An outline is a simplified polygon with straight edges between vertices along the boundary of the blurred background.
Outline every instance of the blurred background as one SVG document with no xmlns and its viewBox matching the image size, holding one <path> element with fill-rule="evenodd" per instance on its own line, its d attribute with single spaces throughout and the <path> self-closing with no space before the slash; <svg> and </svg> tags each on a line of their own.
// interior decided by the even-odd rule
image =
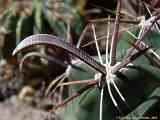
<svg viewBox="0 0 160 120">
<path fill-rule="evenodd" d="M 17 117 L 22 115 L 27 111 L 31 111 L 32 111 L 32 115 L 28 112 L 27 113 L 28 120 L 41 120 L 58 119 L 57 115 L 54 112 L 49 118 L 43 117 L 48 115 L 49 111 L 53 108 L 59 96 L 59 92 L 49 99 L 44 95 L 46 89 L 53 79 L 64 72 L 68 66 L 64 66 L 53 61 L 49 61 L 32 56 L 24 61 L 22 72 L 19 68 L 20 62 L 23 56 L 27 53 L 34 50 L 38 51 L 40 53 L 54 57 L 57 60 L 61 60 L 61 62 L 65 62 L 69 59 L 69 55 L 64 51 L 60 49 L 55 47 L 45 46 L 40 45 L 28 49 L 15 56 L 11 56 L 13 51 L 20 41 L 29 36 L 35 34 L 50 34 L 58 36 L 64 39 L 68 43 L 76 45 L 85 27 L 89 24 L 93 22 L 95 24 L 97 36 L 102 37 L 102 40 L 99 42 L 102 54 L 105 49 L 105 43 L 104 45 L 105 38 L 102 36 L 106 35 L 107 26 L 106 25 L 107 21 L 105 20 L 109 16 L 114 19 L 116 14 L 116 10 L 117 0 L 48 0 L 0 0 L 0 120 L 8 120 L 12 118 L 14 120 L 22 120 L 22 117 Z M 148 14 L 146 8 L 144 7 L 143 0 L 126 0 L 122 0 L 121 18 L 131 21 L 139 23 L 139 17 L 145 15 L 147 18 Z M 89 53 L 89 54 L 94 56 L 96 53 L 93 45 L 85 45 L 93 40 L 93 34 L 91 33 L 91 29 L 88 29 L 84 36 L 81 44 L 81 48 Z M 159 0 L 144 0 L 151 8 L 151 11 L 159 10 L 160 4 Z M 132 23 L 125 23 L 120 27 L 124 28 L 133 25 Z M 63 94 L 63 98 L 67 97 L 69 93 L 67 92 Z M 32 108 L 29 108 L 25 111 L 25 106 L 29 106 Z M 16 117 L 11 111 L 15 111 L 17 115 Z M 5 112 L 5 111 L 10 111 L 10 114 Z M 1 115 L 6 117 L 2 118 L 1 119 Z M 37 116 L 35 117 L 31 118 L 31 116 Z"/>
</svg>

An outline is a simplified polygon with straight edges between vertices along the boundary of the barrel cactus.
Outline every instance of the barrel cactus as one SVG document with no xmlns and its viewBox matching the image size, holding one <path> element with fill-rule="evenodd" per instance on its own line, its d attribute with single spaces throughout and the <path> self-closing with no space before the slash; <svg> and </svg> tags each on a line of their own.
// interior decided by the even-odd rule
<svg viewBox="0 0 160 120">
<path fill-rule="evenodd" d="M 46 95 L 52 95 L 63 88 L 60 101 L 55 104 L 52 110 L 59 115 L 60 119 L 65 120 L 86 120 L 90 119 L 95 120 L 102 120 L 106 119 L 110 120 L 117 119 L 145 119 L 145 117 L 149 118 L 154 116 L 155 120 L 156 115 L 160 109 L 159 104 L 160 78 L 159 73 L 160 61 L 159 50 L 160 46 L 159 37 L 160 37 L 158 24 L 160 16 L 158 13 L 150 17 L 146 20 L 141 18 L 138 22 L 126 29 L 121 29 L 120 24 L 127 21 L 120 18 L 121 1 L 119 0 L 117 7 L 116 18 L 113 20 L 109 17 L 107 19 L 107 33 L 105 39 L 105 49 L 101 50 L 99 43 L 99 39 L 96 34 L 96 27 L 92 22 L 88 25 L 93 35 L 93 44 L 95 44 L 95 50 L 97 51 L 97 55 L 91 56 L 81 48 L 80 44 L 81 42 L 81 38 L 77 45 L 77 46 L 67 42 L 62 38 L 46 34 L 38 34 L 30 36 L 20 42 L 13 52 L 14 55 L 23 50 L 34 45 L 46 45 L 53 46 L 53 48 L 58 48 L 63 50 L 68 57 L 68 60 L 58 60 L 58 64 L 65 65 L 66 69 L 63 74 L 55 78 L 46 90 Z M 45 54 L 32 54 L 27 56 L 33 56 L 33 55 L 41 57 L 50 61 L 56 61 L 53 56 L 49 56 Z M 114 21 L 114 25 L 112 27 L 110 22 Z"/>
</svg>

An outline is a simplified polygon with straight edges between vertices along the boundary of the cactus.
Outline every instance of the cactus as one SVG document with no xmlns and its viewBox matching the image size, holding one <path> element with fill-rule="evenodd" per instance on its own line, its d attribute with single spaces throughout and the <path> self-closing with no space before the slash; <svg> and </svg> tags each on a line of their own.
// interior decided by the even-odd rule
<svg viewBox="0 0 160 120">
<path fill-rule="evenodd" d="M 103 39 L 104 45 L 100 46 L 100 42 L 98 34 L 102 34 L 96 31 L 99 26 L 94 24 L 96 20 L 91 20 L 84 30 L 82 31 L 83 24 L 81 16 L 83 12 L 82 8 L 74 7 L 72 0 L 57 1 L 45 0 L 34 0 L 34 4 L 30 6 L 31 8 L 22 9 L 21 7 L 22 3 L 14 2 L 14 6 L 6 11 L 3 17 L 4 27 L 7 32 L 5 36 L 6 43 L 3 49 L 3 53 L 6 58 L 11 57 L 12 50 L 17 46 L 13 53 L 14 55 L 23 50 L 27 50 L 22 53 L 20 57 L 24 56 L 20 65 L 21 70 L 22 72 L 25 60 L 29 57 L 40 57 L 40 64 L 32 65 L 32 68 L 36 70 L 41 74 L 42 68 L 47 75 L 46 67 L 51 67 L 47 62 L 53 62 L 65 68 L 65 72 L 55 78 L 48 87 L 45 94 L 50 97 L 58 93 L 59 94 L 58 103 L 57 101 L 53 103 L 53 111 L 59 116 L 61 120 L 102 120 L 106 119 L 110 120 L 115 119 L 142 119 L 145 117 L 153 116 L 160 110 L 159 105 L 159 83 L 160 78 L 159 74 L 160 70 L 160 61 L 159 50 L 160 46 L 159 37 L 159 28 L 158 24 L 160 16 L 159 13 L 154 15 L 149 11 L 148 11 L 151 16 L 146 19 L 148 20 L 142 19 L 134 21 L 130 20 L 128 22 L 121 17 L 121 0 L 118 1 L 116 15 L 116 19 L 109 17 L 103 20 L 107 21 L 105 28 L 105 34 Z M 88 31 L 94 40 L 88 44 L 83 41 Z M 86 44 L 95 46 L 88 49 L 96 51 L 92 57 L 86 53 L 93 54 L 87 50 L 82 46 L 87 46 Z M 76 34 L 80 36 L 79 40 L 72 41 L 71 29 L 73 29 Z M 28 51 L 33 50 L 31 47 L 36 45 L 40 45 L 36 48 L 40 48 L 38 52 L 34 52 L 28 53 Z M 123 29 L 121 23 L 131 27 Z M 81 51 L 83 48 L 83 54 L 76 54 L 76 51 Z M 93 61 L 95 60 L 96 65 L 91 64 L 89 60 Z M 86 56 L 90 58 L 87 62 Z M 50 35 L 49 39 L 45 37 Z M 95 66 L 99 65 L 101 69 Z M 55 52 L 53 54 L 52 47 Z M 77 45 L 72 44 L 77 42 Z M 22 42 L 21 40 L 25 38 Z"/>
<path fill-rule="evenodd" d="M 134 118 L 141 119 L 146 116 L 150 115 L 151 113 L 159 110 L 157 97 L 159 96 L 159 65 L 158 67 L 160 61 L 158 53 L 159 45 L 158 39 L 159 35 L 158 31 L 154 31 L 153 29 L 160 17 L 159 15 L 153 17 L 149 25 L 147 20 L 142 25 L 140 24 L 138 25 L 138 29 L 131 29 L 131 33 L 128 29 L 122 33 L 119 41 L 115 42 L 118 38 L 118 26 L 121 21 L 117 14 L 115 22 L 114 32 L 112 36 L 111 42 L 109 42 L 110 29 L 108 29 L 108 33 L 106 47 L 106 52 L 102 57 L 101 55 L 98 44 L 94 25 L 92 25 L 93 34 L 95 39 L 96 47 L 98 54 L 95 58 L 102 66 L 106 66 L 106 73 L 101 72 L 102 76 L 97 77 L 98 71 L 88 63 L 84 63 L 76 59 L 70 61 L 71 65 L 68 65 L 65 73 L 55 79 L 51 84 L 47 91 L 47 95 L 53 86 L 55 86 L 52 92 L 53 95 L 57 88 L 63 86 L 69 85 L 68 96 L 66 99 L 55 105 L 53 109 L 59 115 L 61 119 L 70 120 L 72 119 L 77 120 L 85 120 L 92 119 L 94 120 L 101 119 L 99 120 L 106 119 L 112 120 L 111 119 Z M 14 55 L 23 49 L 30 47 L 37 44 L 57 46 L 64 50 L 69 52 L 77 57 L 78 56 L 72 50 L 76 50 L 77 48 L 69 45 L 63 40 L 50 35 L 46 38 L 47 34 L 42 34 L 36 35 L 27 38 L 18 45 L 12 54 Z M 68 79 L 68 82 L 62 82 L 66 79 Z M 138 37 L 133 33 L 138 33 Z M 115 51 L 116 49 L 116 54 L 111 53 Z M 102 103 L 99 106 L 99 101 Z M 84 53 L 79 55 L 86 55 Z M 117 47 L 114 49 L 111 47 Z M 110 61 L 114 60 L 113 63 Z M 61 40 L 61 42 L 57 41 Z"/>
</svg>

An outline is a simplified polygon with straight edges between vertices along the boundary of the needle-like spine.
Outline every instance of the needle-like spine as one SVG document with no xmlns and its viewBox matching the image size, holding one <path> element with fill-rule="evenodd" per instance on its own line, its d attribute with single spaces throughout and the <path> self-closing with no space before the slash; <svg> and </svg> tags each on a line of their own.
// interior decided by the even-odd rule
<svg viewBox="0 0 160 120">
<path fill-rule="evenodd" d="M 95 29 L 94 23 L 93 25 L 92 23 L 92 27 L 94 38 L 97 51 L 99 60 L 100 60 L 100 63 L 103 64 L 102 58 L 99 47 L 97 40 Z"/>
<path fill-rule="evenodd" d="M 96 47 L 99 59 L 101 64 L 103 64 L 102 56 L 101 55 L 99 47 L 97 40 L 95 29 L 94 23 L 93 25 L 92 23 L 92 28 L 95 42 Z M 100 111 L 99 115 L 100 113 L 99 117 L 101 117 L 98 119 L 102 120 L 103 119 L 102 114 L 103 116 L 103 95 L 104 89 L 102 85 L 101 91 L 100 104 Z M 100 82 L 101 84 L 101 80 L 99 83 L 99 87 L 101 85 Z"/>
<path fill-rule="evenodd" d="M 144 4 L 150 16 L 153 17 L 153 16 L 149 8 L 145 2 Z M 158 27 L 158 23 L 156 21 L 155 26 L 157 30 L 159 34 L 160 32 L 160 28 Z"/>
<path fill-rule="evenodd" d="M 99 118 L 100 116 L 99 120 L 103 120 L 103 98 L 104 90 L 103 86 L 101 90 L 100 103 L 100 113 Z"/>
<path fill-rule="evenodd" d="M 108 53 L 109 49 L 109 43 L 110 29 L 110 20 L 108 22 L 108 26 L 107 29 L 108 27 L 107 32 L 106 49 L 106 66 L 105 64 L 106 68 L 106 73 L 107 71 L 106 80 L 107 86 L 109 94 L 114 105 L 118 108 L 118 104 L 117 104 L 116 100 L 115 100 L 111 90 L 110 81 L 111 83 L 111 78 L 109 78 L 110 74 L 111 74 L 109 68 L 110 70 L 110 66 L 111 62 L 110 63 L 111 59 L 111 55 L 109 60 L 108 61 L 109 55 Z M 108 19 L 110 19 L 110 17 L 109 15 Z"/>
</svg>

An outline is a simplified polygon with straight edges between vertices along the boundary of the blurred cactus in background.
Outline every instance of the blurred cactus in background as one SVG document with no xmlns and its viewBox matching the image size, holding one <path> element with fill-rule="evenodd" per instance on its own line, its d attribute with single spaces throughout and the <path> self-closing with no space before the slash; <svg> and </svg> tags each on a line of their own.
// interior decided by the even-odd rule
<svg viewBox="0 0 160 120">
<path fill-rule="evenodd" d="M 60 1 L 62 0 L 5 0 L 1 0 L 0 19 L 0 58 L 2 62 L 3 66 L 12 66 L 6 69 L 5 67 L 1 67 L 2 75 L 1 79 L 2 82 L 0 86 L 0 95 L 2 92 L 2 100 L 11 96 L 18 93 L 25 85 L 29 85 L 37 89 L 41 89 L 43 81 L 44 81 L 48 84 L 54 77 L 61 73 L 65 70 L 65 66 L 61 66 L 55 62 L 47 62 L 44 60 L 40 61 L 35 57 L 31 57 L 32 62 L 26 62 L 23 68 L 23 72 L 25 77 L 18 75 L 19 71 L 17 68 L 20 63 L 19 58 L 21 55 L 14 57 L 11 55 L 13 50 L 20 41 L 29 36 L 35 34 L 53 34 L 59 36 L 63 38 L 67 41 L 73 39 L 78 38 L 83 28 L 82 12 L 84 8 L 84 5 L 80 6 L 77 4 L 80 4 L 75 1 L 69 0 Z M 62 61 L 67 60 L 66 56 L 64 52 L 57 48 L 52 49 L 49 47 L 38 46 L 38 47 L 33 48 L 38 50 L 40 53 L 52 55 L 56 58 L 62 59 Z M 9 76 L 13 76 L 7 80 Z M 56 71 L 54 67 L 57 67 Z M 77 41 L 72 41 L 75 42 Z M 49 80 L 47 81 L 44 80 Z"/>
<path fill-rule="evenodd" d="M 4 39 L 2 43 L 4 42 L 4 47 L 2 47 L 4 54 L 0 55 L 5 57 L 11 57 L 11 52 L 20 41 L 21 40 L 30 35 L 40 33 L 45 33 L 54 34 L 62 37 L 66 39 L 67 39 L 68 34 L 74 34 L 78 36 L 83 28 L 82 23 L 82 18 L 78 9 L 79 8 L 74 7 L 74 3 L 71 1 L 65 1 L 43 0 L 26 0 L 28 1 L 23 0 L 21 1 L 17 0 L 17 1 L 4 2 L 4 4 L 8 9 L 4 11 L 1 15 L 1 31 L 4 37 L 1 37 Z M 70 29 L 70 33 L 68 33 L 68 29 Z"/>
</svg>

